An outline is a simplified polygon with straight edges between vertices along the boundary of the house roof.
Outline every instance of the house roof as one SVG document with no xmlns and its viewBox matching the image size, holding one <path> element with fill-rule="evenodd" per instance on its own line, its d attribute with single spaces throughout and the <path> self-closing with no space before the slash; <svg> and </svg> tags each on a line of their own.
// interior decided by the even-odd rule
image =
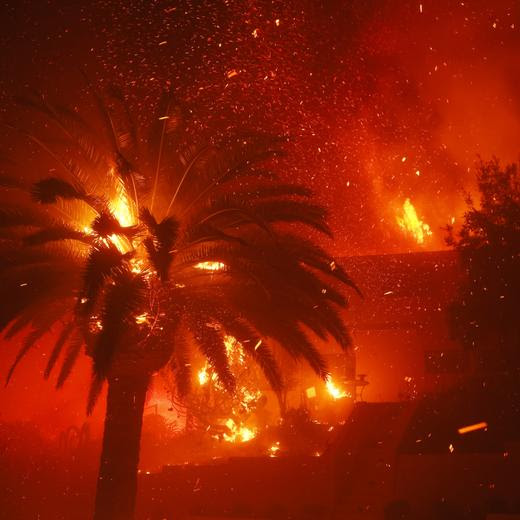
<svg viewBox="0 0 520 520">
<path fill-rule="evenodd" d="M 363 293 L 363 298 L 352 296 L 348 313 L 348 324 L 354 329 L 377 329 L 418 327 L 436 321 L 453 299 L 457 291 L 462 275 L 457 253 L 450 251 L 436 251 L 415 253 L 350 257 L 341 259 L 342 264 Z"/>
</svg>

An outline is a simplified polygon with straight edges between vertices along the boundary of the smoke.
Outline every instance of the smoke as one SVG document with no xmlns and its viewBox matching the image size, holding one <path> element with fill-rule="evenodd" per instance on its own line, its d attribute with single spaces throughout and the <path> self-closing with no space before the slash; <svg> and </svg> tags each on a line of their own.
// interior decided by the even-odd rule
<svg viewBox="0 0 520 520">
<path fill-rule="evenodd" d="M 291 135 L 292 143 L 285 176 L 309 185 L 330 210 L 335 239 L 330 245 L 340 255 L 444 248 L 442 227 L 454 217 L 459 221 L 464 210 L 464 191 L 473 189 L 474 165 L 479 155 L 486 159 L 494 155 L 507 162 L 516 159 L 520 126 L 518 84 L 520 66 L 516 57 L 519 49 L 520 7 L 513 1 L 393 0 L 287 0 L 167 1 L 159 2 L 100 0 L 73 10 L 63 2 L 53 2 L 54 17 L 18 2 L 6 10 L 3 40 L 5 55 L 18 53 L 20 59 L 2 65 L 2 91 L 19 91 L 21 78 L 41 90 L 57 92 L 59 79 L 60 98 L 71 98 L 76 106 L 92 106 L 84 88 L 78 88 L 77 65 L 86 66 L 102 86 L 115 81 L 124 87 L 144 121 L 162 89 L 171 86 L 185 105 L 198 136 L 226 132 L 231 126 Z M 403 234 L 395 217 L 408 197 L 420 218 L 432 228 L 432 237 L 421 245 Z M 33 62 L 31 83 L 24 63 Z"/>
<path fill-rule="evenodd" d="M 291 135 L 290 156 L 282 175 L 310 186 L 330 211 L 335 240 L 327 244 L 338 256 L 444 248 L 442 227 L 454 217 L 457 224 L 463 215 L 465 190 L 473 190 L 474 165 L 479 155 L 486 159 L 494 155 L 507 162 L 517 158 L 520 129 L 519 63 L 520 39 L 520 4 L 509 0 L 349 0 L 254 0 L 198 1 L 98 0 L 79 6 L 53 0 L 35 9 L 34 1 L 6 1 L 0 38 L 3 58 L 0 62 L 0 94 L 7 119 L 17 120 L 15 109 L 8 102 L 10 96 L 31 88 L 46 92 L 81 111 L 91 110 L 93 105 L 77 69 L 86 68 L 102 88 L 115 81 L 123 87 L 144 122 L 164 87 L 173 88 L 192 119 L 194 129 L 203 134 L 223 133 L 233 126 Z M 61 416 L 64 423 L 84 419 L 81 383 L 61 393 L 60 409 L 55 409 L 51 385 L 42 381 L 42 405 L 35 404 L 30 362 L 13 384 L 22 397 L 7 408 L 10 416 L 38 416 L 43 424 Z M 420 219 L 433 232 L 421 244 L 404 233 L 397 220 L 408 198 Z M 23 163 L 28 154 L 13 158 Z"/>
<path fill-rule="evenodd" d="M 384 242 L 368 249 L 375 252 L 418 248 L 416 244 L 401 241 L 395 223 L 396 210 L 410 197 L 418 212 L 431 227 L 434 235 L 419 248 L 433 249 L 443 247 L 443 227 L 453 218 L 460 220 L 464 211 L 464 194 L 473 189 L 474 169 L 478 156 L 487 159 L 494 155 L 505 161 L 516 160 L 518 149 L 519 122 L 517 78 L 520 69 L 516 57 L 519 46 L 518 25 L 518 7 L 511 8 L 512 2 L 495 2 L 492 7 L 487 2 L 401 2 L 397 9 L 394 2 L 381 3 L 361 25 L 357 45 L 359 59 L 351 66 L 362 73 L 356 93 L 358 97 L 356 120 L 352 133 L 359 139 L 352 153 L 359 162 L 360 181 L 370 194 L 368 198 L 372 216 L 380 220 L 373 222 Z"/>
</svg>

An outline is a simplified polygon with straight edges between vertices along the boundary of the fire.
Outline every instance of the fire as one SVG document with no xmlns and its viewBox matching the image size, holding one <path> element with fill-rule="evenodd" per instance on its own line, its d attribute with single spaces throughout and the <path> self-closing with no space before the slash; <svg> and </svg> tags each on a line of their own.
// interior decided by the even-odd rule
<svg viewBox="0 0 520 520">
<path fill-rule="evenodd" d="M 198 373 L 198 378 L 199 384 L 200 386 L 204 386 L 209 380 L 208 368 L 206 364 Z"/>
<path fill-rule="evenodd" d="M 119 185 L 117 195 L 114 199 L 110 201 L 110 209 L 112 213 L 118 221 L 122 226 L 127 227 L 131 226 L 135 224 L 135 217 L 134 212 L 124 186 Z"/>
<path fill-rule="evenodd" d="M 109 202 L 110 211 L 122 227 L 129 227 L 135 225 L 136 221 L 135 215 L 131 204 L 125 189 L 123 185 L 119 183 L 116 197 Z M 108 237 L 111 242 L 123 253 L 125 253 L 131 250 L 132 246 L 127 239 L 113 234 Z"/>
<path fill-rule="evenodd" d="M 226 426 L 227 432 L 223 434 L 218 434 L 214 437 L 230 443 L 241 443 L 249 441 L 257 436 L 258 429 L 248 423 L 262 393 L 259 389 L 247 382 L 237 386 L 233 394 L 228 394 L 226 390 L 220 381 L 216 372 L 210 362 L 206 362 L 197 372 L 198 385 L 205 388 L 204 399 L 212 401 L 212 397 L 220 395 L 219 399 L 229 404 L 224 405 L 228 411 L 218 410 L 219 416 L 225 418 L 223 424 L 219 418 L 218 424 Z M 223 341 L 230 366 L 236 374 L 247 366 L 243 345 L 233 336 L 224 334 Z M 207 327 L 216 327 L 216 325 L 209 323 Z"/>
<path fill-rule="evenodd" d="M 400 228 L 404 230 L 406 234 L 412 235 L 418 244 L 423 244 L 426 237 L 431 236 L 432 232 L 429 225 L 423 222 L 417 215 L 415 208 L 408 197 L 404 203 L 402 209 L 402 216 L 397 216 L 396 219 Z"/>
<path fill-rule="evenodd" d="M 326 386 L 328 392 L 332 397 L 335 400 L 341 399 L 347 397 L 351 397 L 351 395 L 347 392 L 337 387 L 330 376 L 328 376 L 325 382 Z"/>
<path fill-rule="evenodd" d="M 237 362 L 241 365 L 243 365 L 245 358 L 245 354 L 241 344 L 235 337 L 228 335 L 224 336 L 224 344 L 226 349 L 226 353 L 231 363 Z"/>
<path fill-rule="evenodd" d="M 225 423 L 230 431 L 230 434 L 224 433 L 223 438 L 228 442 L 247 442 L 255 438 L 257 433 L 257 429 L 249 428 L 241 425 L 237 425 L 233 419 L 229 418 Z"/>
<path fill-rule="evenodd" d="M 195 265 L 195 268 L 208 271 L 217 271 L 221 270 L 225 268 L 225 264 L 221 262 L 215 261 L 207 261 L 203 262 L 199 262 L 199 263 Z"/>
<path fill-rule="evenodd" d="M 131 271 L 134 273 L 140 273 L 144 271 L 145 270 L 144 261 L 140 259 L 132 258 L 130 261 Z"/>
</svg>

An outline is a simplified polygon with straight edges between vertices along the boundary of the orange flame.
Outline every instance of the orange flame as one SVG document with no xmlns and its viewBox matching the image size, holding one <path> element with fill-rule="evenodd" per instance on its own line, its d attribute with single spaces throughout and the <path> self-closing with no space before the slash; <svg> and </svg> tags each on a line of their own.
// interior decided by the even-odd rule
<svg viewBox="0 0 520 520">
<path fill-rule="evenodd" d="M 135 224 L 136 220 L 132 205 L 127 195 L 125 187 L 121 184 L 119 184 L 117 190 L 117 196 L 110 201 L 110 209 L 112 213 L 121 225 L 125 227 L 131 226 Z"/>
<path fill-rule="evenodd" d="M 230 434 L 224 433 L 223 437 L 225 441 L 232 442 L 247 442 L 251 440 L 256 437 L 257 431 L 256 429 L 249 428 L 241 425 L 237 425 L 234 420 L 230 418 L 226 421 L 226 425 L 230 431 Z"/>
<path fill-rule="evenodd" d="M 330 376 L 328 376 L 325 382 L 328 393 L 332 396 L 334 400 L 336 400 L 352 396 L 347 392 L 337 387 Z"/>
<path fill-rule="evenodd" d="M 135 225 L 136 220 L 132 205 L 130 200 L 123 185 L 119 183 L 116 197 L 112 199 L 109 203 L 110 210 L 121 226 L 127 227 Z M 109 239 L 123 254 L 131 250 L 131 244 L 126 239 L 116 235 L 110 235 Z M 112 169 L 110 173 L 114 173 Z"/>
<path fill-rule="evenodd" d="M 409 198 L 407 198 L 402 207 L 402 216 L 397 215 L 396 219 L 399 226 L 407 234 L 412 236 L 418 244 L 423 244 L 426 237 L 433 235 L 429 225 L 425 223 L 419 218 L 415 209 Z"/>
</svg>

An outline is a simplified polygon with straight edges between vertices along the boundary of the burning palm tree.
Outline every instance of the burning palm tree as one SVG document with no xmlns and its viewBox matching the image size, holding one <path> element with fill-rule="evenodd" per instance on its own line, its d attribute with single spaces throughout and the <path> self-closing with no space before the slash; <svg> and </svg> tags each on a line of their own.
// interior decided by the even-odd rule
<svg viewBox="0 0 520 520">
<path fill-rule="evenodd" d="M 62 387 L 83 349 L 92 360 L 92 380 L 87 407 L 90 413 L 105 381 L 109 387 L 95 511 L 95 519 L 127 519 L 133 516 L 143 408 L 151 375 L 164 367 L 173 371 L 180 392 L 187 392 L 190 379 L 190 344 L 195 343 L 207 358 L 222 385 L 232 393 L 235 381 L 224 342 L 226 335 L 237 339 L 249 357 L 256 361 L 276 392 L 282 388 L 282 378 L 276 362 L 276 349 L 285 349 L 293 358 L 306 360 L 320 377 L 327 378 L 327 367 L 309 336 L 309 331 L 321 338 L 332 337 L 343 348 L 349 347 L 349 336 L 338 311 L 347 304 L 342 286 L 355 287 L 345 271 L 323 250 L 294 229 L 306 226 L 330 235 L 323 208 L 308 201 L 309 191 L 301 186 L 281 182 L 269 168 L 283 156 L 283 140 L 260 135 L 242 135 L 198 145 L 188 144 L 182 112 L 169 93 L 161 98 L 147 139 L 139 134 L 122 92 L 114 88 L 105 99 L 90 85 L 98 109 L 98 126 L 93 127 L 74 111 L 35 95 L 22 103 L 43 116 L 47 139 L 12 124 L 12 130 L 21 134 L 53 162 L 52 173 L 30 179 L 12 172 L 0 178 L 4 193 L 0 217 L 1 239 L 1 329 L 7 339 L 27 330 L 21 348 L 8 375 L 8 381 L 22 358 L 46 336 L 55 338 L 44 375 L 48 377 L 58 364 L 57 387 Z"/>
</svg>

